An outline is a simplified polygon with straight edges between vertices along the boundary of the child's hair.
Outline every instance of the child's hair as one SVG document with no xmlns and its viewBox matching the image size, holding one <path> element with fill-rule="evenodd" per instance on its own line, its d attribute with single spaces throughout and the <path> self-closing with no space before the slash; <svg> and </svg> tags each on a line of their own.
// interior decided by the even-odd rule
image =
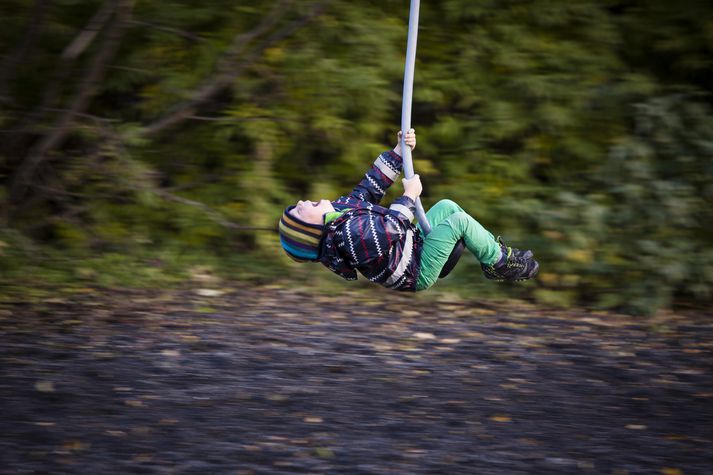
<svg viewBox="0 0 713 475">
<path fill-rule="evenodd" d="M 306 223 L 293 215 L 289 213 L 296 206 L 289 206 L 284 212 L 279 223 L 279 233 L 281 245 L 287 254 L 294 260 L 298 262 L 318 261 L 320 252 L 320 246 L 324 225 Z"/>
</svg>

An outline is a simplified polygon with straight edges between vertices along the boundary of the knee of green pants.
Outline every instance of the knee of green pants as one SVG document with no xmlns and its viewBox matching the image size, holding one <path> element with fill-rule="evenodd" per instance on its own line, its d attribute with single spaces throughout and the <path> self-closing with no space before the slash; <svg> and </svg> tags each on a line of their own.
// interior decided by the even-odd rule
<svg viewBox="0 0 713 475">
<path fill-rule="evenodd" d="M 442 199 L 432 206 L 429 212 L 432 211 L 435 213 L 444 213 L 447 215 L 449 215 L 456 212 L 463 211 L 459 205 L 453 201 L 449 199 Z"/>
<path fill-rule="evenodd" d="M 453 201 L 448 199 L 443 199 L 430 208 L 426 215 L 432 228 L 435 227 L 450 216 L 455 213 L 463 211 L 459 205 Z"/>
</svg>

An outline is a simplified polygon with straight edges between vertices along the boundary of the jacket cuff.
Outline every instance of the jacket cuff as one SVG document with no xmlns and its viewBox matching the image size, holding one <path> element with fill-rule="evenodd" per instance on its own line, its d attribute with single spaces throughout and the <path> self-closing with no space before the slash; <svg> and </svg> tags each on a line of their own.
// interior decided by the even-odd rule
<svg viewBox="0 0 713 475">
<path fill-rule="evenodd" d="M 415 214 L 414 214 L 416 209 L 414 200 L 407 196 L 402 195 L 402 196 L 396 199 L 391 205 L 389 209 L 396 212 L 406 218 L 410 222 L 414 220 Z"/>
<path fill-rule="evenodd" d="M 385 176 L 392 182 L 394 182 L 401 172 L 401 157 L 391 151 L 392 152 L 387 151 L 379 155 L 373 165 Z"/>
<path fill-rule="evenodd" d="M 392 150 L 394 149 L 390 149 L 381 154 L 383 155 L 387 155 L 400 164 L 402 163 L 402 156 L 399 155 Z"/>
</svg>

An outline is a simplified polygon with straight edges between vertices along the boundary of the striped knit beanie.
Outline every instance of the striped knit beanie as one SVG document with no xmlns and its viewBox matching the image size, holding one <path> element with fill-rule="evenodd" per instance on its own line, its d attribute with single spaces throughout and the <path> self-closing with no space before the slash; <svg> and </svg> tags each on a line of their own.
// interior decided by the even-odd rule
<svg viewBox="0 0 713 475">
<path fill-rule="evenodd" d="M 279 233 L 281 245 L 289 256 L 294 260 L 298 262 L 316 261 L 319 257 L 320 243 L 324 226 L 307 223 L 289 213 L 296 206 L 291 206 L 286 209 L 281 218 L 279 224 Z"/>
</svg>

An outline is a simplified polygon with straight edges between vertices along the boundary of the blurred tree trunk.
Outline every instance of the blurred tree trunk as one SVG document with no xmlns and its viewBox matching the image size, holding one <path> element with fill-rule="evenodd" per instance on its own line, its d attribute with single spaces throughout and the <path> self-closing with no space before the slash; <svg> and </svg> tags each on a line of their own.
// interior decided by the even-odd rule
<svg viewBox="0 0 713 475">
<path fill-rule="evenodd" d="M 67 81 L 71 74 L 73 64 L 91 45 L 101 31 L 111 19 L 116 7 L 114 0 L 107 0 L 92 17 L 88 23 L 74 38 L 63 51 L 54 71 L 47 80 L 42 102 L 31 111 L 23 116 L 13 128 L 13 133 L 3 139 L 0 143 L 3 154 L 7 157 L 11 157 L 19 155 L 28 148 L 32 135 L 39 133 L 37 129 L 47 115 L 58 112 L 57 108 L 60 102 L 63 88 L 67 87 Z"/>
<path fill-rule="evenodd" d="M 71 131 L 77 116 L 85 112 L 96 93 L 105 74 L 108 63 L 115 55 L 119 48 L 122 37 L 129 25 L 134 4 L 134 0 L 115 0 L 114 5 L 114 18 L 104 35 L 103 42 L 88 65 L 78 85 L 74 96 L 69 102 L 65 110 L 45 135 L 39 138 L 19 165 L 10 183 L 9 190 L 9 203 L 13 205 L 21 202 L 35 175 L 36 170 L 47 157 L 50 152 L 61 145 Z"/>
</svg>

